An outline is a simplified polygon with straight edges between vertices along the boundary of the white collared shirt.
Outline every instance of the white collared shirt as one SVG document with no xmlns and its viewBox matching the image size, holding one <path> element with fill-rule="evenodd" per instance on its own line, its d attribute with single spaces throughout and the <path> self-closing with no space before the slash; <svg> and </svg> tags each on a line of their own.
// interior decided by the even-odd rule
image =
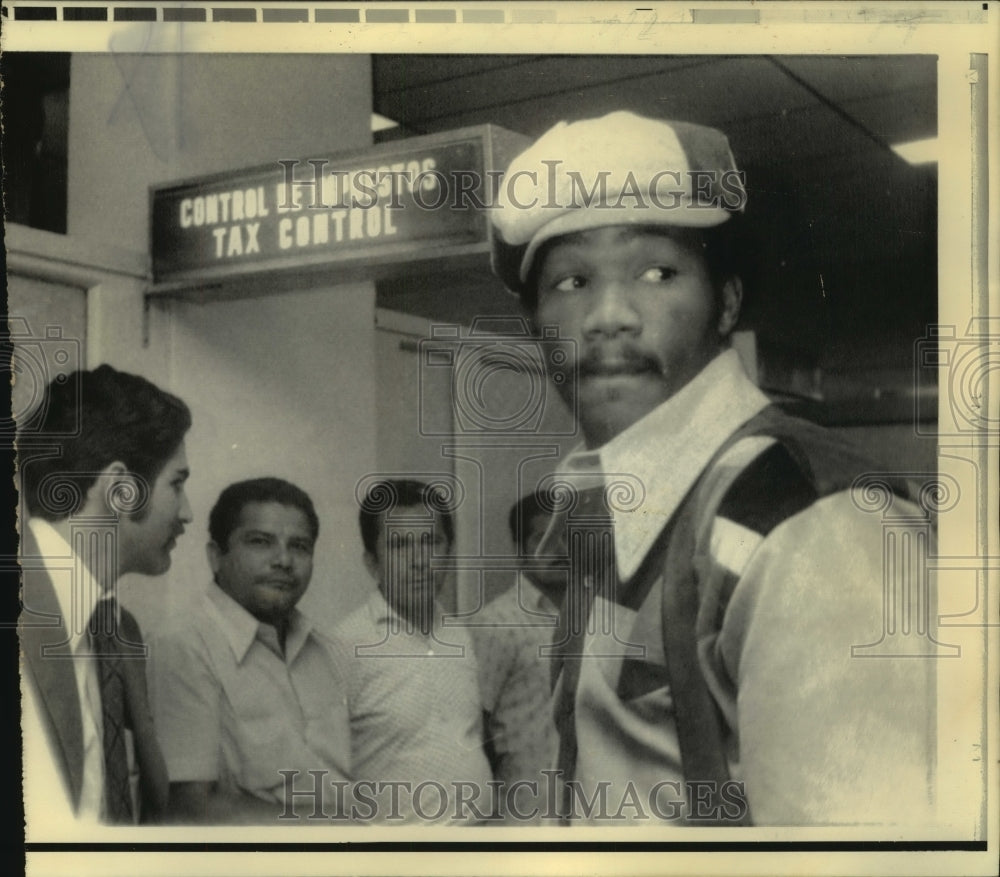
<svg viewBox="0 0 1000 877">
<path fill-rule="evenodd" d="M 297 786 L 309 781 L 308 770 L 326 770 L 325 782 L 345 780 L 350 770 L 350 729 L 341 673 L 324 638 L 298 608 L 291 612 L 283 651 L 275 627 L 261 622 L 214 583 L 199 600 L 195 612 L 179 618 L 151 644 L 151 684 L 157 729 L 171 782 L 217 782 L 225 794 L 244 792 L 276 805 L 276 818 L 284 805 L 287 779 L 280 770 L 297 770 L 303 779 L 292 783 Z"/>
<path fill-rule="evenodd" d="M 404 782 L 395 805 L 388 784 L 373 792 L 373 822 L 382 822 L 396 810 L 406 822 L 424 822 L 410 795 L 431 781 L 444 787 L 449 807 L 434 819 L 468 823 L 473 808 L 459 806 L 453 797 L 460 784 L 472 784 L 475 809 L 489 813 L 491 770 L 483 749 L 483 720 L 475 654 L 469 633 L 461 624 L 436 623 L 427 635 L 396 613 L 378 590 L 373 590 L 367 601 L 339 622 L 331 633 L 332 650 L 345 673 L 350 717 L 355 779 L 359 784 Z"/>
<path fill-rule="evenodd" d="M 559 473 L 583 480 L 577 487 L 585 487 L 590 479 L 602 479 L 614 501 L 616 483 L 623 485 L 622 496 L 631 493 L 634 498 L 612 504 L 618 575 L 623 582 L 632 577 L 677 507 L 717 451 L 735 430 L 769 404 L 769 399 L 748 379 L 737 351 L 730 349 L 721 353 L 676 394 L 599 449 L 574 451 L 560 464 Z M 549 540 L 557 536 L 550 530 L 537 553 L 546 554 Z"/>
</svg>

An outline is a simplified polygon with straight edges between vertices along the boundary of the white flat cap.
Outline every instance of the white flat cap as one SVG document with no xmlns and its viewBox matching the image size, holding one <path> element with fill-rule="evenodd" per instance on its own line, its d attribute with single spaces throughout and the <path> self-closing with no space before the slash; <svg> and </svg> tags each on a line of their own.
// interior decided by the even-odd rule
<svg viewBox="0 0 1000 877">
<path fill-rule="evenodd" d="M 726 135 L 713 128 L 684 122 L 650 119 L 623 110 L 599 118 L 557 124 L 512 162 L 500 185 L 497 200 L 490 212 L 493 229 L 493 269 L 509 288 L 519 292 L 527 279 L 538 248 L 547 240 L 574 232 L 605 226 L 635 224 L 706 228 L 720 225 L 745 208 L 746 195 L 743 176 L 736 166 Z"/>
</svg>

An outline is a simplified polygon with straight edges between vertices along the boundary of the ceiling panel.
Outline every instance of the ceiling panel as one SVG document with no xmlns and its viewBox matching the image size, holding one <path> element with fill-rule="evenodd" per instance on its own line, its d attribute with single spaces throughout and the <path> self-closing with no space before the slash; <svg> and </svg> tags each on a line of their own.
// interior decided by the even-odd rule
<svg viewBox="0 0 1000 877">
<path fill-rule="evenodd" d="M 927 56 L 904 56 L 900 58 L 838 58 L 681 56 L 661 57 L 608 56 L 375 56 L 375 110 L 416 130 L 427 131 L 453 126 L 456 119 L 523 118 L 522 130 L 547 124 L 553 119 L 594 115 L 596 106 L 611 96 L 620 104 L 663 117 L 679 117 L 720 125 L 823 105 L 824 98 L 885 139 L 931 135 L 936 127 L 935 59 Z"/>
<path fill-rule="evenodd" d="M 828 99 L 837 103 L 892 94 L 901 90 L 921 86 L 934 90 L 936 86 L 936 55 L 884 55 L 880 56 L 776 56 L 777 62 L 785 66 L 794 74 L 802 78 Z"/>
<path fill-rule="evenodd" d="M 544 115 L 544 119 L 533 123 L 542 130 L 568 114 L 590 113 L 590 96 L 611 93 L 616 101 L 640 98 L 639 105 L 648 105 L 649 94 L 658 92 L 650 86 L 650 79 L 658 79 L 667 70 L 678 70 L 689 67 L 705 68 L 709 62 L 700 58 L 669 59 L 653 58 L 563 56 L 559 57 L 527 56 L 518 62 L 470 73 L 455 80 L 443 78 L 440 71 L 436 80 L 377 93 L 376 111 L 422 131 L 438 130 L 468 123 L 460 120 L 505 117 L 523 119 L 522 130 Z M 562 105 L 559 110 L 542 114 L 536 104 Z"/>
<path fill-rule="evenodd" d="M 373 59 L 373 77 L 376 95 L 380 97 L 403 93 L 415 98 L 417 90 L 430 89 L 438 85 L 449 87 L 470 85 L 472 77 L 496 74 L 498 83 L 503 76 L 514 87 L 516 96 L 520 87 L 530 85 L 539 64 L 550 64 L 549 70 L 562 79 L 574 77 L 578 80 L 634 78 L 646 71 L 655 72 L 705 61 L 701 56 L 614 56 L 498 55 L 471 56 L 467 55 L 375 55 Z M 491 102 L 490 93 L 496 90 L 496 83 L 486 79 L 479 84 L 485 87 L 481 103 Z"/>
<path fill-rule="evenodd" d="M 397 55 L 373 55 L 373 81 L 377 95 L 385 95 L 443 82 L 452 82 L 479 73 L 498 70 L 522 64 L 536 56 L 510 55 L 457 55 L 419 54 Z"/>
<path fill-rule="evenodd" d="M 861 100 L 850 100 L 843 104 L 844 110 L 860 123 L 887 142 L 893 144 L 934 137 L 937 133 L 937 101 L 936 86 L 912 86 L 895 92 Z"/>
<path fill-rule="evenodd" d="M 434 82 L 390 89 L 384 76 L 376 87 L 376 111 L 416 130 L 427 132 L 490 120 L 534 136 L 561 119 L 595 116 L 607 109 L 627 108 L 662 118 L 680 118 L 718 125 L 751 116 L 768 115 L 810 105 L 815 98 L 765 58 L 728 58 L 697 56 L 670 58 L 588 57 L 528 57 L 521 63 L 478 70 L 455 80 L 444 78 L 440 68 Z"/>
</svg>

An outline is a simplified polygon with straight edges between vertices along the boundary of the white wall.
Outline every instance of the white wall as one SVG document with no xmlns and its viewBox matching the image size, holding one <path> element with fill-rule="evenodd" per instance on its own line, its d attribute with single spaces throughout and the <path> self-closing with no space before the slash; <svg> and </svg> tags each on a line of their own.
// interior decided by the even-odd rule
<svg viewBox="0 0 1000 877">
<path fill-rule="evenodd" d="M 313 582 L 302 608 L 312 608 L 323 623 L 332 622 L 346 605 L 356 604 L 358 590 L 369 578 L 362 565 L 354 485 L 375 467 L 374 294 L 370 284 L 321 287 L 269 298 L 209 304 L 173 304 L 168 343 L 172 389 L 192 406 L 194 424 L 186 444 L 192 471 L 189 493 L 196 519 L 176 551 L 168 582 L 171 605 L 182 606 L 209 581 L 204 549 L 208 514 L 221 489 L 234 481 L 261 476 L 279 476 L 299 485 L 311 495 L 322 525 L 316 550 Z"/>
<path fill-rule="evenodd" d="M 68 219 L 68 234 L 98 239 L 140 251 L 148 250 L 148 185 L 330 151 L 365 148 L 370 142 L 371 87 L 368 55 L 237 55 L 75 54 L 71 60 Z"/>
<path fill-rule="evenodd" d="M 305 603 L 325 625 L 355 600 L 368 579 L 360 560 L 354 482 L 375 467 L 374 289 L 370 283 L 336 285 L 329 280 L 303 282 L 303 290 L 239 301 L 153 304 L 148 317 L 148 344 L 144 345 L 142 284 L 125 281 L 101 287 L 88 301 L 88 365 L 104 362 L 144 375 L 185 399 L 193 411 L 194 425 L 187 441 L 192 474 L 189 490 L 195 517 L 175 552 L 172 570 L 162 579 L 133 577 L 123 583 L 123 598 L 150 633 L 171 613 L 186 611 L 194 594 L 209 582 L 204 552 L 208 513 L 221 488 L 235 480 L 269 473 L 290 479 L 311 493 L 322 521 L 313 585 Z M 148 256 L 150 184 L 370 145 L 370 63 L 367 56 L 75 55 L 71 65 L 68 234 L 74 239 L 104 241 Z"/>
</svg>

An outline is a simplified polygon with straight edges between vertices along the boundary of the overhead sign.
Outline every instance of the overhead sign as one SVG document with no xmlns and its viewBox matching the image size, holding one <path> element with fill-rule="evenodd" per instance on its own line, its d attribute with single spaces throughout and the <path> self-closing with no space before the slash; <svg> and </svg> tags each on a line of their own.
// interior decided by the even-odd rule
<svg viewBox="0 0 1000 877">
<path fill-rule="evenodd" d="M 494 196 L 504 168 L 529 140 L 494 126 L 481 126 L 390 143 L 363 152 L 278 160 L 268 165 L 155 188 L 151 192 L 153 274 L 156 284 L 219 279 L 227 276 L 313 266 L 352 264 L 375 277 L 380 265 L 428 258 L 436 252 L 488 250 L 488 224 L 485 213 Z"/>
</svg>

